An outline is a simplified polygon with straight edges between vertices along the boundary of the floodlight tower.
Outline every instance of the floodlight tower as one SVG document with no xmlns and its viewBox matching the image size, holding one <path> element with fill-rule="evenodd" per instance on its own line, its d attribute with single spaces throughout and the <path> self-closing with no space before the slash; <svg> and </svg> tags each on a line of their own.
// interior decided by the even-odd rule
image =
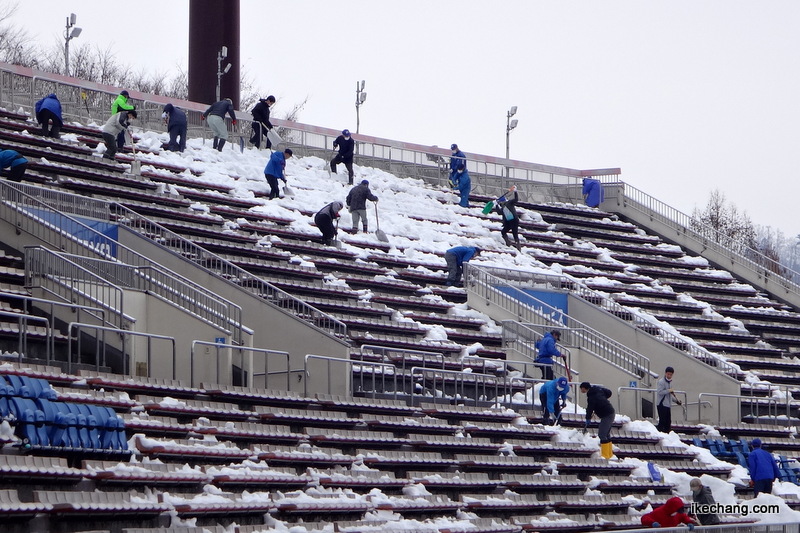
<svg viewBox="0 0 800 533">
<path fill-rule="evenodd" d="M 221 84 L 222 76 L 228 73 L 232 66 L 231 63 L 227 63 L 223 70 L 222 63 L 227 57 L 228 51 L 227 46 L 222 46 L 220 50 L 217 55 L 217 73 L 216 96 L 216 101 L 219 101 L 221 98 Z"/>
<path fill-rule="evenodd" d="M 79 27 L 75 27 L 77 17 L 75 13 L 71 13 L 66 19 L 66 23 L 64 35 L 65 41 L 65 75 L 70 76 L 69 67 L 69 41 L 80 36 L 83 29 Z"/>
<path fill-rule="evenodd" d="M 355 103 L 357 118 L 357 124 L 356 133 L 359 133 L 360 124 L 360 120 L 359 111 L 360 107 L 365 101 L 367 97 L 367 94 L 364 90 L 365 85 L 365 81 L 363 80 L 359 83 L 357 80 L 356 87 L 356 99 Z"/>
</svg>

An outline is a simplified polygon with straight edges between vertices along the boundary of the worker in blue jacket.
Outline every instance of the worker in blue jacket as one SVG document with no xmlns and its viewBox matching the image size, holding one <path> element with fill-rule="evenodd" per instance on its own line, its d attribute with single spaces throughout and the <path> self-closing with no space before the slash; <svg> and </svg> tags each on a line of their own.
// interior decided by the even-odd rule
<svg viewBox="0 0 800 533">
<path fill-rule="evenodd" d="M 469 207 L 469 196 L 471 189 L 471 179 L 467 170 L 464 164 L 461 164 L 457 169 L 455 174 L 451 179 L 455 188 L 459 191 L 460 197 L 459 205 L 463 207 Z"/>
<path fill-rule="evenodd" d="M 767 493 L 772 493 L 773 482 L 781 476 L 776 462 L 771 453 L 763 449 L 761 439 L 755 438 L 750 442 L 753 448 L 748 457 L 748 466 L 751 479 L 751 486 L 753 487 L 755 496 L 762 492 Z"/>
<path fill-rule="evenodd" d="M 569 385 L 566 377 L 563 376 L 544 383 L 540 389 L 539 396 L 543 411 L 543 424 L 548 425 L 551 423 L 550 414 L 554 417 L 552 421 L 554 426 L 557 421 L 561 411 L 566 405 L 567 396 L 569 391 Z"/>
<path fill-rule="evenodd" d="M 26 169 L 28 161 L 24 156 L 13 150 L 2 150 L 0 153 L 0 169 L 10 168 L 8 178 L 12 181 L 21 182 Z"/>
<path fill-rule="evenodd" d="M 560 340 L 561 335 L 559 330 L 554 330 L 545 334 L 542 339 L 536 342 L 536 346 L 538 349 L 538 354 L 535 361 L 540 367 L 542 374 L 542 379 L 551 380 L 554 378 L 553 368 L 554 362 L 553 357 L 564 357 L 556 348 L 556 342 Z"/>
<path fill-rule="evenodd" d="M 604 201 L 604 191 L 601 183 L 599 180 L 591 178 L 584 178 L 583 181 L 582 193 L 585 200 L 586 205 L 590 207 L 597 207 Z"/>
<path fill-rule="evenodd" d="M 457 144 L 453 143 L 450 148 L 451 148 L 451 156 L 449 164 L 450 170 L 450 176 L 449 176 L 451 183 L 455 184 L 455 175 L 460 165 L 466 166 L 466 157 L 464 153 L 460 150 Z"/>
<path fill-rule="evenodd" d="M 43 137 L 60 138 L 60 131 L 63 126 L 62 112 L 62 108 L 56 94 L 52 93 L 35 103 L 35 114 L 37 121 L 41 125 Z"/>
<path fill-rule="evenodd" d="M 288 148 L 282 152 L 276 151 L 272 153 L 264 170 L 265 176 L 270 188 L 269 200 L 279 197 L 278 179 L 282 179 L 286 184 L 286 179 L 284 173 L 287 159 L 290 159 L 293 155 L 293 151 Z"/>
<path fill-rule="evenodd" d="M 460 284 L 463 271 L 463 264 L 480 254 L 481 250 L 477 247 L 459 246 L 450 249 L 445 252 L 445 259 L 448 269 L 448 277 L 446 283 L 447 287 Z"/>
</svg>

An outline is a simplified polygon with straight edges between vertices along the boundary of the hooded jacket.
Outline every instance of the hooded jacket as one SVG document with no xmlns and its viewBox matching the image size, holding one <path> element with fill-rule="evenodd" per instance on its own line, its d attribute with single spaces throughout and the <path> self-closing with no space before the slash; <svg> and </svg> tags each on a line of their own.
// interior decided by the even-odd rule
<svg viewBox="0 0 800 533">
<path fill-rule="evenodd" d="M 321 216 L 328 217 L 332 220 L 340 217 L 339 212 L 343 207 L 343 203 L 339 201 L 335 201 L 325 206 L 318 212 L 316 216 Z"/>
<path fill-rule="evenodd" d="M 56 94 L 52 93 L 36 102 L 35 107 L 35 113 L 37 117 L 41 110 L 49 110 L 58 117 L 58 119 L 63 121 L 62 114 L 62 108 Z"/>
<path fill-rule="evenodd" d="M 0 168 L 4 168 L 8 167 L 13 168 L 24 163 L 28 162 L 26 158 L 17 152 L 13 150 L 2 150 L 0 153 Z"/>
<path fill-rule="evenodd" d="M 369 187 L 369 184 L 364 184 L 362 183 L 352 188 L 349 192 L 346 198 L 346 204 L 351 211 L 366 209 L 366 201 L 370 200 L 374 202 L 378 200 L 377 196 L 373 195 Z"/>
<path fill-rule="evenodd" d="M 265 174 L 276 177 L 276 178 L 285 180 L 284 173 L 286 162 L 284 153 L 279 151 L 274 151 L 270 157 L 264 171 Z"/>
<path fill-rule="evenodd" d="M 553 357 L 560 357 L 561 353 L 556 348 L 556 342 L 555 338 L 551 332 L 547 332 L 536 344 L 538 351 L 538 355 L 535 362 L 546 364 L 554 364 Z"/>
<path fill-rule="evenodd" d="M 113 103 L 112 102 L 111 111 L 112 115 L 122 111 L 132 110 L 135 109 L 135 105 L 128 104 L 128 97 L 120 93 L 117 97 Z"/>
<path fill-rule="evenodd" d="M 124 130 L 127 129 L 130 124 L 127 113 L 127 111 L 121 111 L 111 116 L 107 121 L 101 130 L 105 133 L 115 136 Z"/>
<path fill-rule="evenodd" d="M 701 486 L 700 491 L 693 491 L 693 502 L 698 504 L 707 505 L 712 505 L 716 503 L 711 490 L 709 486 Z M 720 523 L 719 517 L 715 514 L 698 514 L 697 517 L 701 525 L 715 525 Z"/>
<path fill-rule="evenodd" d="M 693 522 L 687 513 L 680 512 L 684 505 L 683 499 L 676 497 L 672 497 L 665 502 L 665 504 L 653 510 L 652 512 L 642 515 L 641 520 L 642 525 L 648 527 L 652 527 L 654 523 L 658 523 L 662 527 L 675 527 L 681 524 L 688 524 Z"/>
<path fill-rule="evenodd" d="M 750 476 L 753 481 L 770 480 L 774 480 L 780 477 L 780 472 L 774 458 L 771 453 L 759 447 L 755 447 L 748 455 L 748 464 Z"/>
<path fill-rule="evenodd" d="M 457 265 L 461 266 L 465 262 L 469 261 L 475 254 L 477 249 L 474 247 L 463 246 L 459 246 L 447 250 L 446 254 L 451 254 L 455 256 Z"/>
<path fill-rule="evenodd" d="M 582 193 L 586 198 L 586 205 L 590 207 L 597 207 L 604 201 L 604 191 L 602 185 L 598 179 L 584 178 L 583 181 Z"/>
</svg>

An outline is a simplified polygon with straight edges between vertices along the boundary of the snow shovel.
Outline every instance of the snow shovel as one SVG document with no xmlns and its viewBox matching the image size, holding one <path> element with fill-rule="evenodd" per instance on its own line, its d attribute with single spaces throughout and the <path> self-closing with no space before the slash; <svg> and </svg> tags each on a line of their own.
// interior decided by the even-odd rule
<svg viewBox="0 0 800 533">
<path fill-rule="evenodd" d="M 335 230 L 333 244 L 334 245 L 339 249 L 343 247 L 342 243 L 339 241 L 338 236 L 338 230 L 339 220 L 337 217 L 335 224 Z"/>
<path fill-rule="evenodd" d="M 292 197 L 292 199 L 295 195 L 295 193 L 292 188 L 289 187 L 287 182 L 285 180 L 284 182 L 284 188 L 283 192 L 285 197 Z"/>
<path fill-rule="evenodd" d="M 277 150 L 278 145 L 283 144 L 283 140 L 280 136 L 275 130 L 275 128 L 270 129 L 266 129 L 265 123 L 261 123 L 262 131 L 266 130 L 266 135 L 269 140 L 271 144 L 273 149 Z"/>
<path fill-rule="evenodd" d="M 134 142 L 134 139 L 131 131 L 127 130 L 131 140 L 131 146 L 133 154 L 133 160 L 131 163 L 131 168 L 130 172 L 132 175 L 141 176 L 141 162 L 138 160 Z"/>
<path fill-rule="evenodd" d="M 376 230 L 376 235 L 379 241 L 384 242 L 389 242 L 389 240 L 385 233 L 380 229 L 379 222 L 378 212 L 377 207 L 377 202 L 374 205 L 375 210 L 376 224 L 377 229 Z"/>
<path fill-rule="evenodd" d="M 485 215 L 489 214 L 494 208 L 495 204 L 494 200 L 491 200 L 487 202 L 481 212 Z"/>
</svg>

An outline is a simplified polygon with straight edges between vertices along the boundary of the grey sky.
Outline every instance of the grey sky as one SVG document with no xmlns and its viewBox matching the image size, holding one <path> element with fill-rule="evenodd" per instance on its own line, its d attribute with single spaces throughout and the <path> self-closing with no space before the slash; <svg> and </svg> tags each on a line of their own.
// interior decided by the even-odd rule
<svg viewBox="0 0 800 533">
<path fill-rule="evenodd" d="M 326 127 L 355 129 L 355 82 L 365 79 L 368 98 L 361 110 L 361 133 L 444 147 L 455 141 L 466 151 L 501 156 L 505 153 L 506 110 L 517 105 L 519 126 L 511 135 L 511 158 L 573 168 L 621 167 L 624 181 L 685 212 L 706 204 L 710 191 L 717 188 L 757 223 L 772 226 L 791 236 L 800 233 L 794 205 L 800 195 L 797 114 L 800 1 L 580 1 L 371 0 L 325 1 L 242 0 L 242 66 L 266 93 L 279 97 L 277 114 L 309 95 L 301 121 Z M 79 42 L 114 48 L 121 62 L 164 71 L 187 62 L 188 0 L 139 0 L 133 5 L 102 1 L 25 0 L 14 19 L 45 45 L 61 40 L 66 16 L 74 11 L 83 30 Z"/>
</svg>

